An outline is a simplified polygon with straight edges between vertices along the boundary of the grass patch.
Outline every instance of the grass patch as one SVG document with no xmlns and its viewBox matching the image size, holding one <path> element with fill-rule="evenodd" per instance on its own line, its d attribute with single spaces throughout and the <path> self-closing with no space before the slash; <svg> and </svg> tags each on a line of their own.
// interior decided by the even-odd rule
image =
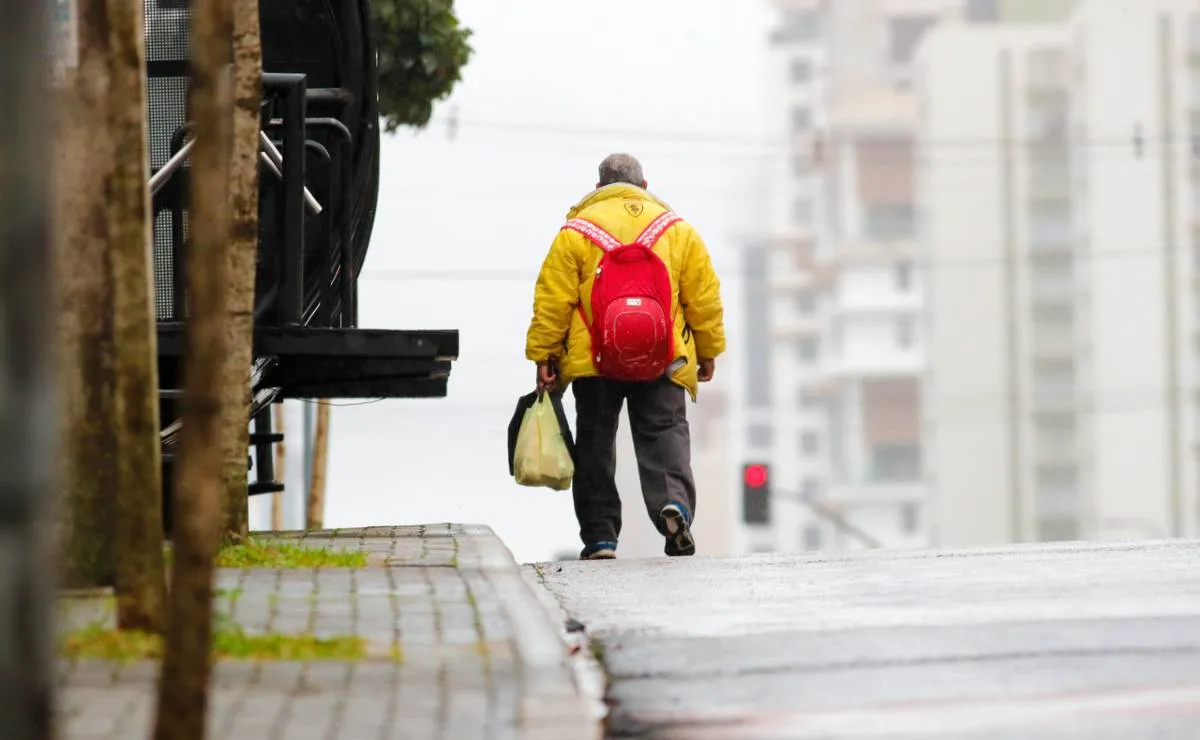
<svg viewBox="0 0 1200 740">
<path fill-rule="evenodd" d="M 366 645 L 361 637 L 320 638 L 313 635 L 249 634 L 235 628 L 218 628 L 213 635 L 213 654 L 216 658 L 291 661 L 333 660 L 354 660 L 366 657 Z M 137 660 L 161 658 L 163 639 L 158 635 L 135 631 L 120 631 L 96 624 L 67 635 L 60 643 L 60 652 L 65 658 L 76 659 L 93 658 L 125 663 Z"/>
<path fill-rule="evenodd" d="M 221 549 L 216 558 L 216 568 L 268 568 L 301 569 L 328 567 L 361 568 L 367 565 L 367 554 L 359 551 L 330 548 L 315 548 L 280 542 L 268 543 L 250 541 L 243 543 L 229 545 Z"/>
</svg>

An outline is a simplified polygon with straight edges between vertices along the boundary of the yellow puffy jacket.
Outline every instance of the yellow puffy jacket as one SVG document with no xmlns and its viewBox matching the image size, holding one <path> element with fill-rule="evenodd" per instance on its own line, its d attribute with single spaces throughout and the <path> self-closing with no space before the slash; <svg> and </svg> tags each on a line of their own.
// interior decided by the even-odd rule
<svg viewBox="0 0 1200 740">
<path fill-rule="evenodd" d="M 590 317 L 591 286 L 603 251 L 574 229 L 559 231 L 542 266 L 536 284 L 532 320 L 527 334 L 526 357 L 535 363 L 558 360 L 560 388 L 577 378 L 596 375 L 589 332 L 576 307 L 582 304 Z M 669 269 L 674 298 L 671 310 L 675 318 L 675 345 L 688 362 L 673 373 L 672 380 L 688 390 L 694 401 L 697 394 L 697 358 L 715 358 L 726 350 L 720 284 L 704 242 L 690 224 L 681 221 L 668 230 L 653 249 Z M 613 184 L 592 192 L 570 210 L 566 219 L 579 217 L 592 221 L 626 244 L 633 240 L 668 206 L 643 189 L 627 184 Z"/>
</svg>

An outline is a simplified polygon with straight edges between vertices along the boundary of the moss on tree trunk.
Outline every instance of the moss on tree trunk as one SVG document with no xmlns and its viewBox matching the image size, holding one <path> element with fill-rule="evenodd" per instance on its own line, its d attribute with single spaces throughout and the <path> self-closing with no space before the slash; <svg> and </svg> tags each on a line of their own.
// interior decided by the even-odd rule
<svg viewBox="0 0 1200 740">
<path fill-rule="evenodd" d="M 56 223 L 53 253 L 56 290 L 56 360 L 60 398 L 60 442 L 63 456 L 62 495 L 56 503 L 57 530 L 60 547 L 60 585 L 71 589 L 114 585 L 115 449 L 111 425 L 114 414 L 113 306 L 106 253 L 109 241 L 105 188 L 113 163 L 113 143 L 102 125 L 98 136 L 95 123 L 105 120 L 109 90 L 107 19 L 104 0 L 77 0 L 79 66 L 71 75 L 59 102 L 61 126 L 57 132 L 56 161 Z"/>
<path fill-rule="evenodd" d="M 258 243 L 259 187 L 259 135 L 261 123 L 261 46 L 258 0 L 236 0 L 233 4 L 234 62 L 235 66 L 231 214 L 231 243 L 228 251 L 229 299 L 226 327 L 230 355 L 223 383 L 229 394 L 223 406 L 224 476 L 226 495 L 224 518 L 225 535 L 231 539 L 240 539 L 248 533 L 247 458 L 251 398 L 250 377 L 252 363 L 253 313 Z"/>
<path fill-rule="evenodd" d="M 165 584 L 162 518 L 162 482 L 155 316 L 152 294 L 150 206 L 146 176 L 149 160 L 146 125 L 145 61 L 142 0 L 107 0 L 110 71 L 108 126 L 117 155 L 108 179 L 109 262 L 113 285 L 115 406 L 111 427 L 116 445 L 116 578 L 119 628 L 159 632 L 165 627 Z"/>
</svg>

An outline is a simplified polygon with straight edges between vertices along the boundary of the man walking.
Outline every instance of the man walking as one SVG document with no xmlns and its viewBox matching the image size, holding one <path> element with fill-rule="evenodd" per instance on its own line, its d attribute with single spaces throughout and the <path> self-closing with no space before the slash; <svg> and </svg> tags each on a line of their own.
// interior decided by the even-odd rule
<svg viewBox="0 0 1200 740">
<path fill-rule="evenodd" d="M 619 414 L 627 401 L 643 496 L 650 517 L 665 540 L 667 556 L 693 555 L 696 551 L 691 529 L 696 503 L 684 391 L 696 401 L 697 383 L 712 380 L 716 358 L 726 350 L 720 286 L 705 244 L 696 231 L 648 191 L 640 162 L 626 154 L 613 154 L 600 163 L 598 187 L 572 207 L 543 264 L 536 284 L 533 316 L 527 335 L 526 356 L 536 364 L 539 389 L 560 389 L 572 384 L 576 405 L 576 467 L 572 494 L 583 546 L 581 559 L 614 559 L 621 526 L 621 504 L 615 481 L 615 451 Z"/>
</svg>

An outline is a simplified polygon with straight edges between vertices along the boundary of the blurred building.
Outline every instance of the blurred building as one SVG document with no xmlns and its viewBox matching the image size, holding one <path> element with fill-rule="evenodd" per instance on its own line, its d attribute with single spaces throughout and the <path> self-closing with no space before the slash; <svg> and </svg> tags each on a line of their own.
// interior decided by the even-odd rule
<svg viewBox="0 0 1200 740">
<path fill-rule="evenodd" d="M 830 509 L 886 547 L 920 545 L 927 541 L 926 495 L 920 423 L 921 383 L 926 361 L 920 320 L 924 302 L 915 216 L 913 138 L 918 118 L 913 81 L 913 52 L 928 28 L 964 13 L 963 0 L 779 1 L 779 25 L 772 38 L 770 83 L 772 139 L 789 141 L 789 156 L 778 159 L 771 173 L 772 211 L 763 250 L 769 297 L 770 352 L 759 356 L 769 365 L 770 411 L 748 420 L 747 435 L 754 449 L 770 449 L 774 499 L 770 529 L 775 550 L 859 547 L 863 544 L 799 501 L 815 502 Z"/>
<path fill-rule="evenodd" d="M 1192 144 L 1200 128 L 1200 23 L 1194 3 L 1183 0 L 1081 0 L 1073 11 L 1025 18 L 1039 23 L 991 25 L 948 24 L 931 33 L 918 54 L 919 128 L 917 149 L 921 231 L 925 254 L 927 355 L 924 408 L 926 467 L 932 492 L 932 543 L 939 545 L 972 545 L 998 542 L 1197 534 L 1200 306 L 1197 302 L 1198 181 Z"/>
</svg>

